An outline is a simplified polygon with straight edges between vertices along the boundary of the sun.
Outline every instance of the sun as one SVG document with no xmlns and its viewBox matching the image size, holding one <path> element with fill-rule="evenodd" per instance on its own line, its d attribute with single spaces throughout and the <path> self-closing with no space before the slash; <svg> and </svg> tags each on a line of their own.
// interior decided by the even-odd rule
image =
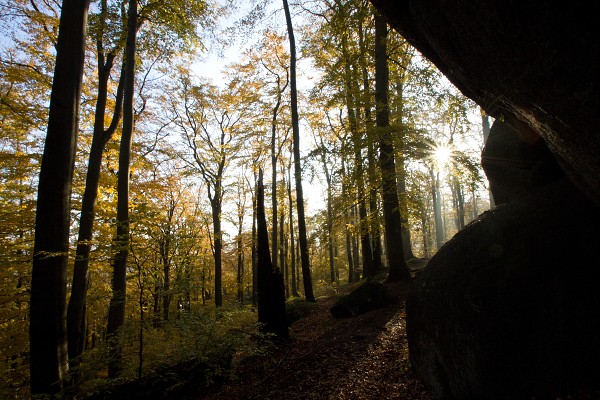
<svg viewBox="0 0 600 400">
<path fill-rule="evenodd" d="M 452 150 L 447 146 L 443 144 L 439 144 L 434 147 L 432 157 L 435 161 L 439 168 L 443 167 L 450 161 L 451 157 Z"/>
</svg>

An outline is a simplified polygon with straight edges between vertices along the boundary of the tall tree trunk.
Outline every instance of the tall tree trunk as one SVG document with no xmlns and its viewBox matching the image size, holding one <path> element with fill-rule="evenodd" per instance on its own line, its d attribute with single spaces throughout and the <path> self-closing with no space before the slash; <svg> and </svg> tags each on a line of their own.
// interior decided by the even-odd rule
<svg viewBox="0 0 600 400">
<path fill-rule="evenodd" d="M 161 241 L 159 248 L 161 259 L 163 266 L 163 320 L 168 321 L 169 317 L 170 303 L 172 295 L 171 296 L 170 289 L 171 252 L 172 230 L 172 226 L 175 209 L 175 203 L 174 199 L 171 199 L 169 207 L 167 211 L 167 224 L 163 229 Z"/>
<path fill-rule="evenodd" d="M 375 50 L 376 64 L 376 119 L 377 129 L 379 133 L 380 155 L 379 159 L 382 177 L 382 193 L 385 228 L 386 247 L 389 265 L 389 274 L 387 280 L 393 282 L 404 280 L 410 280 L 411 276 L 406 263 L 402 246 L 401 227 L 402 220 L 398 198 L 396 180 L 396 172 L 393 142 L 389 122 L 388 88 L 389 80 L 389 73 L 387 61 L 387 24 L 384 16 L 376 14 L 375 18 L 376 38 Z"/>
<path fill-rule="evenodd" d="M 277 195 L 277 160 L 278 156 L 276 143 L 277 139 L 276 135 L 277 129 L 277 119 L 281 105 L 282 97 L 283 93 L 287 87 L 289 82 L 287 80 L 282 88 L 281 85 L 281 77 L 267 68 L 271 72 L 275 75 L 277 83 L 277 95 L 276 102 L 272 110 L 271 131 L 271 155 L 272 177 L 272 222 L 273 226 L 271 239 L 272 253 L 274 257 L 273 264 L 277 266 L 276 256 L 279 247 L 277 235 L 278 233 L 278 219 L 277 212 L 278 208 Z"/>
<path fill-rule="evenodd" d="M 68 359 L 66 323 L 66 286 L 69 244 L 70 200 L 74 160 L 76 148 L 81 85 L 84 63 L 85 40 L 89 0 L 63 0 L 59 30 L 56 48 L 56 61 L 50 103 L 47 133 L 39 176 L 30 303 L 30 381 L 32 394 L 53 394 L 59 392 L 68 369 Z"/>
<path fill-rule="evenodd" d="M 252 247 L 251 251 L 252 263 L 252 304 L 256 306 L 257 304 L 257 290 L 258 286 L 257 281 L 257 253 L 256 248 L 257 244 L 256 213 L 257 208 L 256 195 L 253 195 L 252 201 L 253 203 L 252 235 Z M 254 193 L 257 193 L 258 187 L 257 173 L 254 171 Z"/>
<path fill-rule="evenodd" d="M 377 188 L 378 184 L 376 160 L 374 144 L 374 138 L 373 123 L 371 113 L 372 108 L 368 69 L 366 58 L 367 51 L 364 35 L 364 28 L 361 20 L 358 27 L 360 68 L 362 77 L 363 86 L 362 103 L 364 111 L 365 123 L 365 128 L 367 143 L 367 168 L 369 199 L 369 225 L 373 263 L 373 276 L 382 266 L 382 250 L 379 212 L 377 202 L 378 192 Z"/>
<path fill-rule="evenodd" d="M 453 200 L 453 204 L 455 209 L 456 217 L 455 224 L 458 231 L 462 230 L 465 226 L 464 196 L 462 188 L 459 181 L 455 176 L 451 176 L 450 179 L 451 188 Z"/>
<path fill-rule="evenodd" d="M 360 278 L 359 269 L 360 263 L 359 248 L 359 244 L 357 236 L 353 234 L 352 239 L 353 258 L 354 272 L 354 281 L 359 280 Z M 359 227 L 360 221 L 358 221 L 356 207 L 355 205 L 351 210 L 351 214 L 353 221 L 353 225 L 357 227 L 357 221 Z"/>
<path fill-rule="evenodd" d="M 332 191 L 331 178 L 327 171 L 327 229 L 328 239 L 329 259 L 330 277 L 330 281 L 333 283 L 337 281 L 337 275 L 335 269 L 334 239 L 333 234 L 333 218 Z"/>
<path fill-rule="evenodd" d="M 294 166 L 296 187 L 296 198 L 298 217 L 298 233 L 299 237 L 303 282 L 306 301 L 316 302 L 313 291 L 306 227 L 301 172 L 299 118 L 297 100 L 296 71 L 296 52 L 295 41 L 291 17 L 287 0 L 283 0 L 283 4 L 285 13 L 290 46 L 290 80 L 291 102 L 291 109 L 293 140 Z"/>
<path fill-rule="evenodd" d="M 333 283 L 337 281 L 337 278 L 335 270 L 335 263 L 333 237 L 333 215 L 332 180 L 327 163 L 326 148 L 323 140 L 321 137 L 321 161 L 323 165 L 327 186 L 327 232 L 329 256 L 330 282 Z"/>
<path fill-rule="evenodd" d="M 437 250 L 439 250 L 443 244 L 445 236 L 444 231 L 443 220 L 442 216 L 441 195 L 439 185 L 439 172 L 435 172 L 433 167 L 430 167 L 429 172 L 430 172 L 432 196 L 433 202 L 436 243 Z"/>
<path fill-rule="evenodd" d="M 118 196 L 117 213 L 117 232 L 115 242 L 116 251 L 113 268 L 112 287 L 112 295 L 109 306 L 107 329 L 110 349 L 108 372 L 110 378 L 115 378 L 121 372 L 121 349 L 116 336 L 118 328 L 123 325 L 125 317 L 126 285 L 126 270 L 129 245 L 129 188 L 131 147 L 134 125 L 134 92 L 137 15 L 137 0 L 130 0 L 128 10 L 128 30 L 125 53 L 126 65 L 124 77 L 123 126 L 119 154 L 119 173 L 117 187 Z"/>
<path fill-rule="evenodd" d="M 400 156 L 397 165 L 397 184 L 401 215 L 404 216 L 402 223 L 401 230 L 402 242 L 405 259 L 407 260 L 415 258 L 412 248 L 411 240 L 410 227 L 408 221 L 408 210 L 406 186 L 406 170 L 404 164 L 404 157 Z M 397 152 L 397 154 L 401 154 L 401 152 Z"/>
<path fill-rule="evenodd" d="M 472 220 L 474 220 L 478 217 L 479 213 L 478 210 L 476 192 L 476 184 L 475 181 L 472 185 L 471 191 L 472 209 Z"/>
<path fill-rule="evenodd" d="M 244 272 L 244 268 L 243 245 L 242 235 L 243 219 L 243 214 L 238 217 L 238 223 L 237 248 L 237 282 L 238 302 L 242 305 L 244 302 L 243 280 Z"/>
<path fill-rule="evenodd" d="M 350 56 L 347 49 L 347 39 L 345 35 L 342 38 L 342 49 L 345 59 L 344 72 L 346 105 L 347 109 L 349 127 L 354 153 L 354 172 L 357 190 L 357 199 L 359 210 L 359 233 L 361 241 L 363 277 L 370 278 L 374 277 L 373 264 L 373 259 L 369 234 L 369 223 L 366 209 L 362 152 L 362 142 L 358 128 L 355 109 L 355 102 L 352 93 L 352 78 L 353 80 L 350 62 Z"/>
<path fill-rule="evenodd" d="M 289 294 L 288 285 L 288 280 L 287 271 L 285 268 L 285 253 L 283 248 L 284 242 L 284 235 L 285 237 L 284 226 L 285 210 L 283 205 L 280 210 L 280 216 L 279 239 L 279 246 L 278 250 L 279 258 L 279 268 L 283 275 L 284 279 L 285 295 L 287 299 Z M 275 252 L 274 257 L 278 256 Z M 275 264 L 274 266 L 276 269 L 277 267 Z M 282 183 L 285 185 L 285 182 Z"/>
<path fill-rule="evenodd" d="M 71 291 L 67 312 L 67 325 L 69 348 L 69 361 L 71 366 L 78 366 L 78 356 L 83 353 L 85 338 L 86 310 L 86 300 L 89 283 L 89 260 L 95 215 L 95 208 L 97 199 L 103 151 L 107 143 L 113 135 L 120 120 L 123 95 L 123 79 L 119 79 L 116 102 L 112 120 L 108 130 L 104 127 L 109 79 L 115 57 L 114 53 L 105 57 L 101 37 L 97 40 L 98 72 L 98 91 L 94 119 L 94 124 L 92 142 L 90 150 L 84 193 L 82 200 L 78 236 Z M 123 63 L 121 70 L 121 76 L 125 67 Z"/>
<path fill-rule="evenodd" d="M 287 191 L 288 195 L 289 207 L 289 221 L 290 243 L 291 274 L 291 288 L 293 297 L 298 297 L 297 273 L 296 260 L 296 253 L 294 232 L 293 209 L 293 201 L 291 187 L 291 172 L 288 168 L 288 175 L 290 179 L 288 179 Z"/>
<path fill-rule="evenodd" d="M 408 218 L 408 209 L 406 185 L 406 180 L 407 176 L 405 163 L 406 159 L 405 155 L 406 127 L 404 123 L 404 81 L 407 69 L 412 56 L 407 53 L 403 55 L 401 70 L 395 77 L 396 101 L 397 106 L 394 113 L 396 117 L 396 124 L 400 129 L 394 136 L 394 140 L 396 159 L 396 172 L 397 188 L 401 214 L 404 218 L 402 222 L 402 230 L 401 230 L 403 249 L 406 261 L 415 257 L 412 249 L 410 228 Z"/>
<path fill-rule="evenodd" d="M 348 263 L 348 282 L 350 283 L 354 282 L 354 264 L 353 260 L 351 232 L 349 227 L 350 223 L 350 215 L 346 207 L 344 210 L 345 242 L 347 259 Z M 347 199 L 346 176 L 346 168 L 343 156 L 341 162 L 342 186 L 342 198 Z"/>
<path fill-rule="evenodd" d="M 273 266 L 270 255 L 269 248 L 268 232 L 266 222 L 264 206 L 264 189 L 261 169 L 259 176 L 257 198 L 257 226 L 258 280 L 258 321 L 263 324 L 262 329 L 266 332 L 275 334 L 280 338 L 289 338 L 287 322 L 285 316 L 285 298 L 283 277 L 280 270 Z"/>
<path fill-rule="evenodd" d="M 289 240 L 286 235 L 282 235 L 283 249 L 281 259 L 282 266 L 284 273 L 285 292 L 286 298 L 290 297 L 291 292 L 290 287 L 290 266 L 288 261 L 289 249 Z M 282 212 L 281 216 L 282 228 L 282 232 L 285 225 L 284 223 L 285 219 L 285 214 L 286 213 Z M 282 207 L 282 211 L 286 211 L 284 207 Z"/>
<path fill-rule="evenodd" d="M 220 186 L 215 188 L 215 198 L 211 200 L 212 217 L 214 236 L 214 254 L 213 254 L 215 266 L 215 275 L 214 279 L 215 295 L 214 293 L 216 307 L 221 307 L 223 302 L 222 295 L 222 240 L 221 217 L 221 190 Z"/>
<path fill-rule="evenodd" d="M 271 188 L 272 212 L 272 229 L 271 242 L 273 258 L 273 264 L 276 268 L 277 264 L 278 240 L 277 233 L 278 235 L 278 219 L 277 212 L 278 214 L 277 197 L 277 165 L 276 142 L 276 122 L 277 114 L 280 104 L 281 95 L 278 95 L 277 102 L 273 110 L 272 125 L 271 148 L 272 183 Z"/>
</svg>

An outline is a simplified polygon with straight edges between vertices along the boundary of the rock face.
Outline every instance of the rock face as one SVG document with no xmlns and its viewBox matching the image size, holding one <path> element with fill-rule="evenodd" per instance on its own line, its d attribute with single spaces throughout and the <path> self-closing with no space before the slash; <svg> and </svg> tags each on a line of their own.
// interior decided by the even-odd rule
<svg viewBox="0 0 600 400">
<path fill-rule="evenodd" d="M 600 240 L 600 133 L 600 25 L 597 21 L 599 5 L 594 1 L 549 2 L 538 0 L 484 2 L 451 0 L 370 0 L 388 17 L 388 21 L 428 58 L 466 95 L 480 104 L 487 113 L 507 123 L 529 147 L 498 131 L 485 152 L 497 161 L 504 157 L 523 162 L 520 167 L 503 162 L 484 165 L 503 205 L 468 226 L 440 250 L 420 276 L 407 303 L 407 324 L 412 365 L 437 398 L 475 399 L 496 398 L 527 398 L 575 394 L 581 389 L 600 390 L 600 292 L 596 287 L 600 279 L 600 264 L 596 249 Z M 565 181 L 546 184 L 558 178 L 546 152 L 539 146 L 541 136 L 566 175 L 581 192 Z"/>
<path fill-rule="evenodd" d="M 573 182 L 600 205 L 600 137 L 598 130 L 600 118 L 600 25 L 597 21 L 598 7 L 597 1 L 575 0 L 568 3 L 537 0 L 488 2 L 449 0 L 371 0 L 388 18 L 391 25 L 398 30 L 445 74 L 464 94 L 473 99 L 494 117 L 502 117 L 525 139 L 533 141 L 542 136 Z"/>
<path fill-rule="evenodd" d="M 600 209 L 563 179 L 482 215 L 441 248 L 415 282 L 407 303 L 407 326 L 412 366 L 437 399 L 547 398 L 553 396 L 575 395 L 581 390 L 600 390 L 600 369 L 597 361 L 600 357 L 600 293 L 597 286 L 600 281 L 600 260 L 588 256 L 600 244 Z"/>
<path fill-rule="evenodd" d="M 498 205 L 520 197 L 551 182 L 564 178 L 565 176 L 554 157 L 547 147 L 544 141 L 540 138 L 534 143 L 528 143 L 522 140 L 511 126 L 496 119 L 492 127 L 482 154 L 482 166 L 486 173 L 495 202 Z"/>
</svg>

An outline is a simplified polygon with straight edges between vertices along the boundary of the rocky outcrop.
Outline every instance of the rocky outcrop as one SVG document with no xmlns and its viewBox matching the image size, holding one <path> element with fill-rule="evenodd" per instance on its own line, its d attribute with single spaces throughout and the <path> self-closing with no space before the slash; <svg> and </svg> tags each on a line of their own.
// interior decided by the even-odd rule
<svg viewBox="0 0 600 400">
<path fill-rule="evenodd" d="M 551 182 L 564 178 L 565 176 L 554 157 L 547 147 L 544 141 L 540 138 L 532 144 L 522 140 L 511 126 L 496 119 L 493 125 L 482 153 L 482 165 L 488 179 L 495 203 L 498 205 L 520 197 Z"/>
<path fill-rule="evenodd" d="M 411 362 L 417 373 L 438 399 L 546 398 L 573 395 L 581 391 L 600 389 L 600 369 L 596 361 L 600 358 L 600 293 L 597 288 L 600 277 L 600 259 L 590 256 L 600 242 L 600 210 L 569 183 L 563 180 L 546 186 L 484 214 L 449 241 L 431 260 L 415 283 L 407 303 L 407 325 Z"/>
<path fill-rule="evenodd" d="M 446 0 L 371 0 L 388 18 L 391 25 L 398 30 L 445 74 L 463 93 L 477 102 L 491 115 L 507 122 L 527 141 L 533 141 L 542 136 L 573 182 L 600 205 L 600 137 L 598 130 L 600 119 L 600 27 L 597 20 L 599 6 L 595 1 L 575 0 L 566 5 L 562 2 L 532 1 L 497 1 L 493 2 Z"/>
</svg>

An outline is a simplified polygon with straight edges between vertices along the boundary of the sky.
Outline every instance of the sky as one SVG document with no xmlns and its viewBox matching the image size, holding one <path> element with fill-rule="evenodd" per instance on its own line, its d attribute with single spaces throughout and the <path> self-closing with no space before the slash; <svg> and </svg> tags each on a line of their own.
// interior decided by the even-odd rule
<svg viewBox="0 0 600 400">
<path fill-rule="evenodd" d="M 281 6 L 281 2 L 271 2 L 265 14 L 265 18 L 256 28 L 252 36 L 247 38 L 243 41 L 232 41 L 231 45 L 225 48 L 216 49 L 213 44 L 209 51 L 201 56 L 201 60 L 192 65 L 192 70 L 200 77 L 209 79 L 215 84 L 221 86 L 225 84 L 223 71 L 228 64 L 238 61 L 240 55 L 245 49 L 261 40 L 261 32 L 267 24 L 277 24 L 281 33 L 286 33 L 284 15 Z M 306 206 L 306 214 L 310 216 L 325 208 L 326 190 L 324 184 L 324 177 L 319 176 L 311 181 L 303 177 L 303 189 Z M 318 72 L 312 66 L 312 59 L 302 58 L 298 55 L 297 68 L 298 72 L 297 83 L 299 92 L 307 93 L 311 89 Z M 300 142 L 302 156 L 306 156 L 313 146 L 313 141 L 306 127 L 300 124 Z M 242 6 L 242 10 L 221 22 L 225 25 L 236 24 L 239 17 L 249 10 Z M 300 36 L 299 29 L 295 30 L 295 35 L 296 44 L 299 51 L 302 38 Z M 301 14 L 292 14 L 294 27 L 301 23 Z M 302 101 L 299 105 L 300 118 L 302 118 Z M 265 132 L 265 135 L 270 135 L 270 132 Z"/>
</svg>

